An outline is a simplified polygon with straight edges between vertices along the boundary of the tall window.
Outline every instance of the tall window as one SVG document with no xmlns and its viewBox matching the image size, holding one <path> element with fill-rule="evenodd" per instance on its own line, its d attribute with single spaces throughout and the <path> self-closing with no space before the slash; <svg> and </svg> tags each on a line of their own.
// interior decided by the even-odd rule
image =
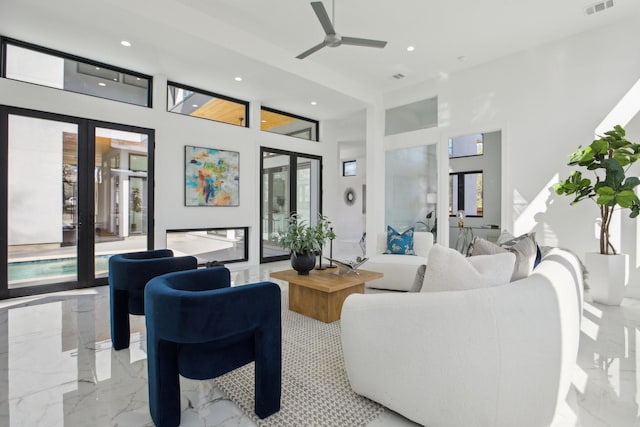
<svg viewBox="0 0 640 427">
<path fill-rule="evenodd" d="M 172 82 L 168 82 L 167 91 L 167 111 L 179 114 L 192 116 L 244 127 L 249 127 L 249 102 L 202 90 Z"/>
<path fill-rule="evenodd" d="M 2 38 L 2 50 L 4 54 L 2 77 L 78 93 L 114 100 L 146 107 L 151 107 L 151 92 L 152 78 L 146 75 L 49 49 L 10 39 Z"/>
<path fill-rule="evenodd" d="M 483 217 L 483 175 L 482 171 L 471 171 L 469 172 L 450 173 L 449 180 L 449 192 L 450 196 L 449 203 L 449 216 L 455 216 L 462 209 L 467 217 Z"/>
<path fill-rule="evenodd" d="M 319 141 L 318 130 L 319 122 L 314 120 L 269 108 L 261 107 L 261 130 L 313 141 Z"/>
</svg>

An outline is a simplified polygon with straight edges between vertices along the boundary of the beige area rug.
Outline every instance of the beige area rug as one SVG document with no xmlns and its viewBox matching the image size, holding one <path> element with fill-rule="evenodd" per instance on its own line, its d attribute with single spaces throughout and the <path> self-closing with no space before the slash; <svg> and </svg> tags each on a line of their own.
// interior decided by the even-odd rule
<svg viewBox="0 0 640 427">
<path fill-rule="evenodd" d="M 254 363 L 249 364 L 216 379 L 218 385 L 258 426 L 363 426 L 384 412 L 384 407 L 353 392 L 349 384 L 343 361 L 340 333 L 340 321 L 327 324 L 288 310 L 287 294 L 283 292 L 282 335 L 283 341 L 282 394 L 281 411 L 261 421 L 254 413 Z"/>
</svg>

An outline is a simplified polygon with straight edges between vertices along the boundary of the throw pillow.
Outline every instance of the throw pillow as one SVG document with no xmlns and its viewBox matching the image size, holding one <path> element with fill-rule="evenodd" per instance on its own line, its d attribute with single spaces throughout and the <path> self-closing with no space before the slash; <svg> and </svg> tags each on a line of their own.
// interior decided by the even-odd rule
<svg viewBox="0 0 640 427">
<path fill-rule="evenodd" d="M 511 280 L 513 281 L 528 277 L 536 264 L 536 260 L 538 257 L 538 247 L 535 238 L 535 233 L 531 233 L 504 242 L 500 245 L 495 244 L 479 237 L 475 237 L 472 244 L 471 256 L 486 255 L 507 252 L 511 252 L 516 256 L 516 260 Z"/>
<path fill-rule="evenodd" d="M 387 249 L 384 254 L 416 255 L 413 249 L 413 237 L 414 231 L 413 227 L 408 229 L 400 234 L 390 226 L 387 226 Z"/>
<path fill-rule="evenodd" d="M 535 233 L 525 234 L 518 237 L 514 236 L 506 230 L 502 230 L 498 238 L 496 243 L 501 246 L 505 247 L 512 246 L 518 241 L 529 237 L 530 235 L 535 236 Z M 536 258 L 534 264 L 534 268 L 541 262 L 542 258 L 542 251 L 540 247 L 536 241 Z"/>
<path fill-rule="evenodd" d="M 494 286 L 508 283 L 512 274 L 516 258 L 514 254 L 507 252 L 494 255 L 477 256 L 469 259 L 454 249 L 435 244 L 430 251 L 426 268 L 424 282 L 421 292 L 436 291 L 463 290 Z"/>
<path fill-rule="evenodd" d="M 413 284 L 412 285 L 408 292 L 420 292 L 423 286 L 425 275 L 426 265 L 423 264 L 418 267 L 416 273 Z"/>
</svg>

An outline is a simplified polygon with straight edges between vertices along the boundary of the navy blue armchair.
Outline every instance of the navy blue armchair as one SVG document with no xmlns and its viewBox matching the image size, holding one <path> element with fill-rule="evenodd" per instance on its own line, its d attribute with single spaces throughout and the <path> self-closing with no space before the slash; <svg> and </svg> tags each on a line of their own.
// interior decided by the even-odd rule
<svg viewBox="0 0 640 427">
<path fill-rule="evenodd" d="M 147 333 L 149 400 L 151 416 L 156 425 L 160 427 L 180 425 L 180 394 L 179 375 L 198 380 L 214 378 L 255 360 L 255 412 L 258 417 L 264 418 L 280 410 L 281 386 L 281 291 L 276 283 L 266 282 L 230 287 L 230 271 L 223 266 L 204 269 L 172 273 L 152 279 L 145 289 L 145 306 Z"/>
<path fill-rule="evenodd" d="M 154 277 L 171 272 L 193 269 L 197 269 L 197 258 L 189 256 L 173 257 L 173 251 L 167 249 L 156 250 L 119 254 L 109 257 L 110 312 L 111 316 L 111 336 L 113 348 L 117 350 L 129 347 L 130 339 L 130 331 L 129 314 L 144 315 L 144 289 L 147 282 Z"/>
</svg>

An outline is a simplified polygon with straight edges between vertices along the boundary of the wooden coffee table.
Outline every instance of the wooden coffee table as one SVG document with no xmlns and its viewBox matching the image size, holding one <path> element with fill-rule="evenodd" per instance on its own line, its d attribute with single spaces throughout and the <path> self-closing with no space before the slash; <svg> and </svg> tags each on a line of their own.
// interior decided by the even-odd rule
<svg viewBox="0 0 640 427">
<path fill-rule="evenodd" d="M 352 273 L 337 275 L 335 269 L 326 269 L 324 270 L 313 270 L 307 275 L 300 275 L 294 270 L 288 270 L 270 273 L 270 277 L 288 282 L 289 309 L 298 313 L 329 323 L 340 319 L 342 306 L 347 296 L 356 293 L 364 293 L 364 283 L 384 276 L 381 273 L 357 269 L 358 274 Z"/>
</svg>

